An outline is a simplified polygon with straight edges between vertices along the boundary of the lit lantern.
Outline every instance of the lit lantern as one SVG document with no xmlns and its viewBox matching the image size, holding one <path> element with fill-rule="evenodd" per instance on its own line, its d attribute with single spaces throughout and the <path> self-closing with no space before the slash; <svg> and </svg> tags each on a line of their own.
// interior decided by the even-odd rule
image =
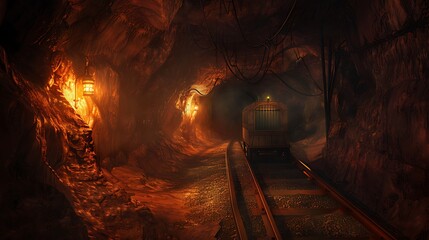
<svg viewBox="0 0 429 240">
<path fill-rule="evenodd" d="M 89 73 L 89 62 L 88 58 L 86 58 L 85 71 L 85 75 L 82 80 L 83 91 L 83 95 L 85 96 L 89 96 L 94 95 L 94 84 L 95 82 L 91 75 Z"/>
<path fill-rule="evenodd" d="M 93 78 L 89 73 L 89 61 L 87 57 L 86 56 L 85 69 L 85 75 L 81 78 L 80 78 L 82 82 L 82 88 L 79 89 L 79 91 L 83 90 L 83 96 L 90 96 L 94 95 L 95 90 L 94 87 L 95 80 Z M 75 100 L 74 98 L 75 105 L 75 109 L 77 109 L 78 108 L 78 104 L 80 100 L 78 97 L 78 78 L 76 78 L 75 83 Z M 80 96 L 80 91 L 79 94 Z"/>
<path fill-rule="evenodd" d="M 199 105 L 195 105 L 194 108 L 194 112 L 197 112 L 199 107 L 197 106 Z"/>
<path fill-rule="evenodd" d="M 89 75 L 84 77 L 82 81 L 83 89 L 83 95 L 86 96 L 90 96 L 94 94 L 94 82 L 95 82 L 93 78 Z"/>
</svg>

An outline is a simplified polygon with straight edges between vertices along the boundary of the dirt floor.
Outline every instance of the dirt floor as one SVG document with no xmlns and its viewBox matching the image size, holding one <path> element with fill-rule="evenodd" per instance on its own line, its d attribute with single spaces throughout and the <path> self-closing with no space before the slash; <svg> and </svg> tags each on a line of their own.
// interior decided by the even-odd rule
<svg viewBox="0 0 429 240">
<path fill-rule="evenodd" d="M 115 179 L 117 184 L 123 185 L 127 191 L 132 195 L 132 201 L 139 202 L 149 207 L 157 219 L 165 223 L 168 230 L 171 234 L 171 239 L 233 239 L 237 238 L 237 234 L 230 204 L 229 192 L 224 159 L 227 142 L 210 147 L 201 153 L 188 159 L 183 159 L 183 169 L 177 177 L 170 181 L 148 178 L 144 174 L 139 168 L 127 166 L 123 166 L 112 169 L 110 176 Z"/>
</svg>

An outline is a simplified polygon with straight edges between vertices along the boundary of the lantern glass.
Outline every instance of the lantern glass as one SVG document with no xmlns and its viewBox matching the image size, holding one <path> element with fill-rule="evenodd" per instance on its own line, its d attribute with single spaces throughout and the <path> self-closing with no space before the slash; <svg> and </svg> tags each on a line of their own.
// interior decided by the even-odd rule
<svg viewBox="0 0 429 240">
<path fill-rule="evenodd" d="M 83 95 L 86 96 L 94 95 L 94 79 L 90 78 L 92 77 L 86 77 L 88 78 L 84 78 L 82 82 L 83 88 Z"/>
</svg>

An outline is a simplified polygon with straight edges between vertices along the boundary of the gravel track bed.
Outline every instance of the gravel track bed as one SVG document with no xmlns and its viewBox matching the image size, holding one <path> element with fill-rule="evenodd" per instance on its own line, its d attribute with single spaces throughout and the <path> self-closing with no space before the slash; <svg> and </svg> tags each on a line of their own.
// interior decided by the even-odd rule
<svg viewBox="0 0 429 240">
<path fill-rule="evenodd" d="M 276 218 L 282 226 L 284 236 L 291 237 L 317 236 L 321 239 L 334 239 L 357 238 L 370 238 L 368 231 L 352 217 L 344 214 L 339 211 L 333 213 L 315 216 L 278 217 Z"/>
<path fill-rule="evenodd" d="M 316 209 L 325 208 L 338 208 L 339 206 L 337 202 L 336 202 L 330 197 L 326 195 L 310 195 L 296 194 L 298 195 L 280 196 L 267 196 L 267 200 L 269 204 L 278 208 L 312 208 Z"/>
<path fill-rule="evenodd" d="M 296 192 L 293 194 L 287 194 L 287 190 L 320 190 L 320 187 L 313 182 L 307 179 L 306 175 L 292 165 L 286 164 L 276 165 L 275 163 L 271 164 L 260 164 L 256 163 L 252 166 L 256 175 L 261 181 L 261 187 L 265 193 L 268 204 L 273 208 L 282 209 L 303 209 L 311 211 L 311 209 L 334 209 L 334 211 L 329 213 L 314 215 L 288 216 L 275 216 L 276 221 L 284 239 L 303 239 L 307 238 L 318 239 L 369 239 L 369 234 L 368 230 L 352 217 L 343 213 L 337 209 L 341 206 L 329 195 L 311 194 L 307 194 Z"/>
<path fill-rule="evenodd" d="M 300 181 L 289 182 L 288 180 L 275 182 L 273 183 L 265 184 L 264 189 L 265 191 L 278 190 L 300 190 L 298 189 L 307 190 L 315 190 L 319 189 L 319 187 L 313 183 L 304 179 Z"/>
<path fill-rule="evenodd" d="M 232 212 L 230 201 L 228 184 L 226 174 L 225 162 L 223 154 L 220 155 L 201 160 L 201 165 L 200 165 L 189 170 L 189 176 L 195 180 L 192 183 L 189 187 L 197 192 L 189 196 L 185 205 L 191 209 L 192 209 L 191 213 L 187 216 L 186 225 L 192 224 L 195 225 L 204 225 L 218 223 L 219 229 L 216 235 L 216 239 L 237 239 L 238 235 L 235 224 L 235 221 Z"/>
</svg>

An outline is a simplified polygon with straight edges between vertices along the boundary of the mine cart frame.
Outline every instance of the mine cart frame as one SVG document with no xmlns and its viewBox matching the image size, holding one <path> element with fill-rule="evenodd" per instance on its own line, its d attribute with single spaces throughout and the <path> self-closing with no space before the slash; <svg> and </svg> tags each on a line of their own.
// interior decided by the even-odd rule
<svg viewBox="0 0 429 240">
<path fill-rule="evenodd" d="M 290 145 L 287 139 L 287 109 L 285 105 L 279 102 L 267 101 L 258 101 L 246 107 L 242 112 L 242 127 L 243 147 L 247 158 L 250 160 L 254 159 L 261 155 L 266 154 L 275 153 L 283 157 L 289 157 L 290 153 Z"/>
</svg>

